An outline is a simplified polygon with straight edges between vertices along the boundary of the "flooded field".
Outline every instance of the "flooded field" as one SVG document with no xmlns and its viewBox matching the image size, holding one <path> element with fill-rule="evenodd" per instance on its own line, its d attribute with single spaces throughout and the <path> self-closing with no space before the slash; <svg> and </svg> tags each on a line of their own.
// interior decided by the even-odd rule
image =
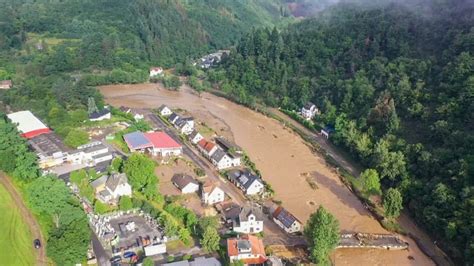
<svg viewBox="0 0 474 266">
<path fill-rule="evenodd" d="M 313 154 L 310 149 L 301 138 L 275 120 L 226 100 L 204 92 L 200 98 L 187 87 L 178 92 L 167 91 L 156 84 L 138 84 L 136 85 L 115 85 L 99 87 L 107 103 L 116 106 L 123 106 L 147 108 L 157 108 L 164 103 L 173 108 L 186 109 L 192 113 L 195 118 L 204 122 L 220 134 L 232 139 L 245 150 L 261 172 L 264 179 L 268 181 L 276 192 L 276 199 L 281 200 L 286 208 L 305 223 L 311 213 L 321 204 L 337 217 L 340 222 L 341 231 L 346 232 L 387 233 L 363 206 L 361 202 L 343 185 L 336 174 L 325 163 L 323 158 Z M 410 251 L 358 250 L 338 250 L 333 254 L 332 258 L 336 265 L 434 265 L 431 261 L 422 253 L 412 241 L 406 239 L 410 244 Z M 316 189 L 311 188 L 309 180 L 317 185 Z"/>
</svg>

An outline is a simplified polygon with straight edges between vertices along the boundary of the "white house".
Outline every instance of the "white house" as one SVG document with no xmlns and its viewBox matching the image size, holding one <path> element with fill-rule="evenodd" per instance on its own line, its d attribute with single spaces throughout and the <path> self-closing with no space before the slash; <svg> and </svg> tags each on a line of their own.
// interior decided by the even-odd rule
<svg viewBox="0 0 474 266">
<path fill-rule="evenodd" d="M 302 107 L 301 112 L 302 116 L 307 120 L 311 120 L 315 115 L 319 113 L 319 109 L 313 103 L 309 102 Z"/>
<path fill-rule="evenodd" d="M 96 194 L 97 199 L 104 203 L 117 203 L 119 198 L 122 196 L 132 196 L 132 189 L 128 181 L 127 176 L 123 173 L 119 174 L 115 173 L 110 176 L 104 176 L 92 182 L 91 185 L 94 189 Z"/>
<path fill-rule="evenodd" d="M 221 188 L 214 184 L 210 183 L 203 185 L 201 195 L 202 201 L 204 204 L 211 205 L 218 203 L 223 202 L 225 198 L 225 193 Z"/>
<path fill-rule="evenodd" d="M 273 216 L 273 221 L 288 233 L 293 233 L 300 232 L 302 229 L 302 223 L 294 216 L 285 209 L 283 207 L 279 206 L 274 212 L 272 216 Z"/>
<path fill-rule="evenodd" d="M 104 120 L 111 119 L 111 113 L 109 109 L 105 108 L 100 111 L 91 113 L 89 116 L 89 120 L 92 121 L 100 121 Z"/>
<path fill-rule="evenodd" d="M 194 144 L 196 144 L 203 139 L 205 138 L 196 130 L 192 130 L 194 131 L 189 135 L 189 140 Z"/>
<path fill-rule="evenodd" d="M 152 256 L 166 253 L 167 249 L 166 250 L 166 246 L 165 242 L 160 244 L 151 245 L 144 247 L 145 256 Z"/>
<path fill-rule="evenodd" d="M 170 116 L 172 113 L 171 109 L 165 105 L 163 105 L 165 104 L 161 105 L 158 109 L 159 114 L 162 116 L 167 117 L 165 116 Z"/>
<path fill-rule="evenodd" d="M 109 161 L 113 159 L 113 153 L 109 152 L 109 148 L 100 141 L 95 141 L 78 147 L 76 152 L 72 153 L 68 156 L 68 160 L 74 163 L 81 163 L 89 166 L 93 166 L 101 162 Z"/>
<path fill-rule="evenodd" d="M 212 163 L 220 170 L 226 169 L 228 168 L 240 166 L 241 163 L 240 156 L 236 156 L 232 154 L 226 152 L 220 148 L 217 148 L 215 152 L 212 154 L 210 158 Z"/>
<path fill-rule="evenodd" d="M 263 231 L 263 216 L 261 208 L 257 205 L 252 203 L 248 203 L 242 208 L 239 215 L 233 222 L 233 231 L 240 233 L 253 234 L 259 233 Z"/>
<path fill-rule="evenodd" d="M 165 157 L 170 156 L 180 156 L 182 153 L 182 146 L 173 139 L 167 134 L 164 132 L 152 132 L 150 133 L 145 133 L 145 137 L 151 142 L 153 147 L 150 150 L 152 155 Z"/>
<path fill-rule="evenodd" d="M 163 68 L 159 67 L 152 67 L 151 69 L 150 67 L 149 76 L 150 78 L 158 76 L 163 74 Z"/>
<path fill-rule="evenodd" d="M 227 178 L 238 187 L 243 190 L 246 195 L 255 195 L 263 193 L 265 187 L 262 180 L 257 176 L 253 174 L 247 169 L 242 170 L 236 169 L 237 170 L 232 170 L 227 173 Z"/>
<path fill-rule="evenodd" d="M 187 117 L 189 118 L 178 118 L 174 123 L 175 127 L 179 130 L 181 134 L 188 135 L 189 135 L 193 132 L 194 128 L 194 119 L 191 117 Z"/>
<path fill-rule="evenodd" d="M 176 174 L 172 177 L 171 181 L 183 194 L 187 194 L 197 192 L 199 189 L 199 184 L 195 179 L 188 175 L 184 174 Z"/>
<path fill-rule="evenodd" d="M 239 237 L 227 239 L 227 254 L 229 258 L 230 264 L 236 261 L 240 261 L 244 263 L 244 265 L 262 265 L 267 259 L 265 253 L 265 249 L 262 240 L 255 236 L 249 235 L 244 235 Z"/>
</svg>

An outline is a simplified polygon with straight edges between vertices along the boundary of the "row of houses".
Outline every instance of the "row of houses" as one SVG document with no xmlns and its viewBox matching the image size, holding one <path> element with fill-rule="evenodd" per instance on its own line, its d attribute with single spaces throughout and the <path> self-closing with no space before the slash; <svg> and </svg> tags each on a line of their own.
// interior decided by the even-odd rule
<svg viewBox="0 0 474 266">
<path fill-rule="evenodd" d="M 38 165 L 45 172 L 55 173 L 60 175 L 83 168 L 89 167 L 93 167 L 100 163 L 111 161 L 114 156 L 112 151 L 100 141 L 94 141 L 84 145 L 80 146 L 76 149 L 69 148 L 63 142 L 60 136 L 47 127 L 44 123 L 29 111 L 22 111 L 6 115 L 17 127 L 22 137 L 26 138 L 29 145 L 36 154 L 38 159 Z M 69 166 L 63 167 L 58 171 L 58 166 Z"/>
<path fill-rule="evenodd" d="M 241 165 L 242 150 L 237 146 L 232 144 L 226 140 L 222 138 L 216 138 L 214 143 L 203 138 L 197 142 L 197 147 L 200 152 L 215 165 L 218 170 L 222 170 L 234 167 L 237 167 Z"/>
<path fill-rule="evenodd" d="M 171 110 L 168 106 L 164 105 L 163 105 L 158 108 L 158 110 L 159 114 L 164 117 L 167 117 L 168 121 L 182 134 L 188 136 L 192 133 L 193 133 L 195 125 L 194 122 L 194 118 L 190 117 L 183 117 L 171 111 Z"/>
</svg>

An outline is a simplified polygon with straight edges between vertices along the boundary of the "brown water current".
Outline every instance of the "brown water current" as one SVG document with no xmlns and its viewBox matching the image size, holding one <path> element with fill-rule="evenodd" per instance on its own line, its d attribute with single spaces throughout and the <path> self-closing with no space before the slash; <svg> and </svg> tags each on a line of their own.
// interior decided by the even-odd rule
<svg viewBox="0 0 474 266">
<path fill-rule="evenodd" d="M 155 84 L 138 84 L 134 85 L 112 85 L 99 87 L 107 103 L 117 107 L 124 106 L 139 108 L 157 108 L 162 104 L 166 104 L 172 108 L 179 108 L 187 110 L 197 119 L 204 122 L 226 137 L 231 138 L 246 151 L 261 172 L 264 179 L 271 184 L 276 193 L 275 199 L 283 201 L 283 206 L 304 223 L 312 212 L 321 204 L 338 218 L 342 232 L 388 233 L 370 214 L 356 197 L 343 184 L 331 168 L 327 166 L 323 158 L 313 153 L 300 137 L 273 119 L 222 98 L 206 93 L 198 96 L 188 88 L 183 88 L 178 92 L 168 91 Z M 336 250 L 331 257 L 335 265 L 433 265 L 432 261 L 422 253 L 411 239 L 405 239 L 410 245 L 410 249 L 405 251 L 365 250 Z M 307 180 L 315 182 L 318 188 L 312 189 Z"/>
</svg>

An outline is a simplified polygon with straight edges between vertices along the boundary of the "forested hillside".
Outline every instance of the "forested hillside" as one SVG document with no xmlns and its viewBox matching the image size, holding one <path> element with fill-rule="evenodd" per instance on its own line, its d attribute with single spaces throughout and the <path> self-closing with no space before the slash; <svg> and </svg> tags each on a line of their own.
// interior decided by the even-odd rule
<svg viewBox="0 0 474 266">
<path fill-rule="evenodd" d="M 258 101 L 288 109 L 297 109 L 308 101 L 313 101 L 323 112 L 314 120 L 318 125 L 335 125 L 336 132 L 331 138 L 334 143 L 345 148 L 366 167 L 376 169 L 385 188 L 394 187 L 402 193 L 405 206 L 422 226 L 428 229 L 437 241 L 457 262 L 474 263 L 474 24 L 474 7 L 467 1 L 437 1 L 437 5 L 424 5 L 422 10 L 395 4 L 369 8 L 353 4 L 337 5 L 327 10 L 317 18 L 301 22 L 283 31 L 258 29 L 242 39 L 221 71 L 213 71 L 209 77 L 221 81 L 221 89 L 245 104 L 251 105 Z"/>
</svg>

